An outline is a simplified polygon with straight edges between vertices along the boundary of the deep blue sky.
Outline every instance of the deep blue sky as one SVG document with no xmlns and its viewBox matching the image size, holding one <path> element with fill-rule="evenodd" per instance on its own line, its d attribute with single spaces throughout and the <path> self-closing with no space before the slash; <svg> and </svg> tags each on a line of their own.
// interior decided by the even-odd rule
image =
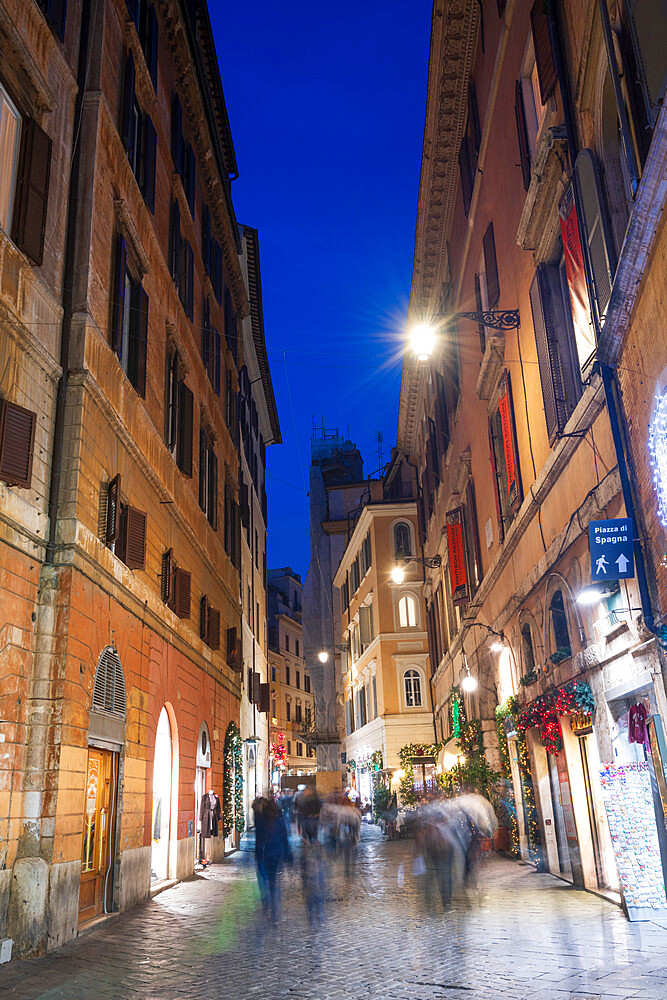
<svg viewBox="0 0 667 1000">
<path fill-rule="evenodd" d="M 431 0 L 371 0 L 323 5 L 297 0 L 229 4 L 208 0 L 239 170 L 232 189 L 237 218 L 259 230 L 266 339 L 284 444 L 268 448 L 269 567 L 290 564 L 305 577 L 309 561 L 308 484 L 312 419 L 350 435 L 363 453 L 367 475 L 378 469 L 377 432 L 383 432 L 385 460 L 395 442 L 400 378 L 400 349 L 410 287 L 424 114 L 431 11 Z"/>
</svg>

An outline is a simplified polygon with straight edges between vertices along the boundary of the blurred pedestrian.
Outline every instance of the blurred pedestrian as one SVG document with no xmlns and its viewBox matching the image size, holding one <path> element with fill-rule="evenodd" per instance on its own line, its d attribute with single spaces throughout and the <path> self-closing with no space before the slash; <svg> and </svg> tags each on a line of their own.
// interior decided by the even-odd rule
<svg viewBox="0 0 667 1000">
<path fill-rule="evenodd" d="M 274 800 L 261 798 L 252 803 L 255 816 L 255 834 L 256 838 L 255 853 L 262 903 L 265 914 L 276 923 L 280 916 L 280 892 L 279 875 L 285 862 L 292 864 L 293 858 L 289 842 L 287 828 L 281 811 Z"/>
<path fill-rule="evenodd" d="M 321 801 L 315 788 L 311 786 L 300 792 L 295 803 L 297 811 L 297 826 L 302 837 L 310 841 L 317 839 L 319 817 L 321 809 Z"/>
</svg>

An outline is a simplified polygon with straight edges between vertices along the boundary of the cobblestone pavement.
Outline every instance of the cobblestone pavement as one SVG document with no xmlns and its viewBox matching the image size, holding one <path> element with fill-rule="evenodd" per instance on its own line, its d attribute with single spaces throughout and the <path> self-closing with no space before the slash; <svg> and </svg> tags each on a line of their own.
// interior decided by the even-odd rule
<svg viewBox="0 0 667 1000">
<path fill-rule="evenodd" d="M 492 857 L 481 872 L 478 889 L 446 913 L 427 910 L 418 878 L 413 875 L 411 842 L 385 843 L 373 828 L 365 831 L 352 877 L 346 879 L 343 867 L 333 861 L 325 895 L 325 923 L 310 931 L 297 866 L 285 874 L 282 918 L 277 928 L 267 923 L 259 911 L 251 854 L 242 854 L 164 892 L 136 910 L 115 918 L 53 954 L 0 967 L 0 995 L 25 1000 L 186 1000 L 276 998 L 319 1000 L 442 1000 L 511 998 L 515 1000 L 587 1000 L 591 998 L 667 1000 L 667 931 L 652 923 L 629 924 L 616 906 L 520 864 Z"/>
</svg>

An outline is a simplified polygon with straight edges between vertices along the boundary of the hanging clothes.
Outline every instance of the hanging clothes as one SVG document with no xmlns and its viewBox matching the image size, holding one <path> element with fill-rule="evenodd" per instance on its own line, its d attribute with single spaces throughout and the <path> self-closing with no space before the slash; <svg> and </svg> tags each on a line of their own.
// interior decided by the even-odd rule
<svg viewBox="0 0 667 1000">
<path fill-rule="evenodd" d="M 639 703 L 632 706 L 629 711 L 628 718 L 628 741 L 644 745 L 648 745 L 648 736 L 646 722 L 648 715 L 646 708 L 643 704 Z"/>
<path fill-rule="evenodd" d="M 201 800 L 200 807 L 201 837 L 205 839 L 218 836 L 218 827 L 221 820 L 221 809 L 219 797 L 212 791 L 204 793 Z"/>
</svg>

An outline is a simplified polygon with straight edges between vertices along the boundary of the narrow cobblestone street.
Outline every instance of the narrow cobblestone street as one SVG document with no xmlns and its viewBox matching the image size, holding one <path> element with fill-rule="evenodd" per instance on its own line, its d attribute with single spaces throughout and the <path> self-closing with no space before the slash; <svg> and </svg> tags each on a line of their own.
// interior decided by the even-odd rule
<svg viewBox="0 0 667 1000">
<path fill-rule="evenodd" d="M 301 892 L 298 849 L 294 866 L 284 877 L 283 915 L 278 929 L 266 924 L 260 913 L 251 853 L 240 854 L 200 876 L 171 888 L 129 914 L 114 919 L 57 952 L 42 958 L 14 962 L 0 970 L 0 994 L 23 1000 L 73 1000 L 141 998 L 156 1000 L 220 997 L 236 1000 L 247 998 L 376 998 L 380 1000 L 427 1000 L 506 997 L 535 1000 L 600 998 L 662 1000 L 667 996 L 667 931 L 652 923 L 629 924 L 616 906 L 520 864 L 493 857 L 481 871 L 478 891 L 465 904 L 461 899 L 448 914 L 427 912 L 412 867 L 412 844 L 408 841 L 385 843 L 373 828 L 365 832 L 354 874 L 348 881 L 338 863 L 333 862 L 326 893 L 326 923 L 311 932 Z"/>
</svg>

